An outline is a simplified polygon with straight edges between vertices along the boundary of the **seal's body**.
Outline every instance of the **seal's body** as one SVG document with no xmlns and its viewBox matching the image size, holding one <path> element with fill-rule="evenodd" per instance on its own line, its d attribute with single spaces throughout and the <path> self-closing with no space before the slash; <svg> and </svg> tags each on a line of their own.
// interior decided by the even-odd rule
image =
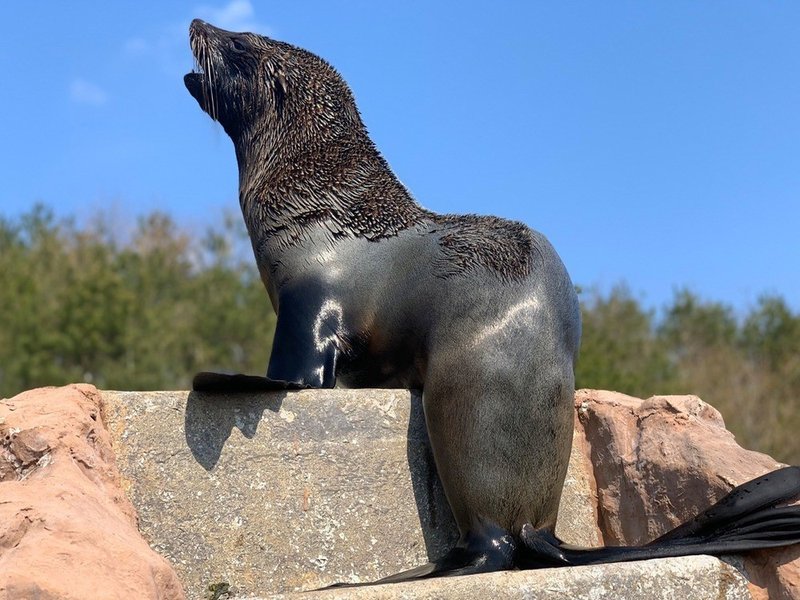
<svg viewBox="0 0 800 600">
<path fill-rule="evenodd" d="M 521 224 L 493 217 L 437 215 L 420 207 L 398 181 L 369 138 L 347 85 L 326 62 L 306 51 L 261 36 L 227 32 L 196 20 L 190 28 L 190 42 L 200 70 L 186 75 L 185 85 L 207 113 L 221 123 L 235 144 L 240 176 L 240 203 L 263 281 L 278 317 L 267 377 L 202 373 L 194 378 L 197 391 L 269 390 L 308 387 L 404 387 L 422 390 L 425 415 L 436 465 L 462 537 L 443 559 L 387 580 L 557 564 L 576 564 L 655 556 L 653 549 L 621 555 L 612 549 L 601 555 L 567 550 L 552 535 L 571 446 L 575 363 L 580 339 L 580 313 L 575 291 L 561 260 L 543 236 Z"/>
<path fill-rule="evenodd" d="M 573 362 L 579 339 L 578 305 L 569 278 L 551 246 L 540 235 L 523 230 L 531 247 L 531 273 L 506 282 L 485 266 L 476 265 L 464 273 L 448 274 L 447 251 L 442 248 L 447 235 L 471 235 L 460 230 L 461 224 L 442 226 L 428 219 L 392 237 L 376 241 L 354 238 L 332 242 L 324 227 L 309 230 L 301 246 L 316 249 L 311 261 L 298 247 L 269 253 L 275 262 L 267 282 L 278 317 L 274 352 L 267 375 L 271 379 L 312 386 L 391 387 L 421 389 L 430 437 L 453 512 L 463 532 L 479 515 L 492 515 L 504 529 L 518 528 L 527 521 L 554 526 L 572 435 Z M 288 345 L 293 350 L 289 357 L 281 350 Z"/>
</svg>

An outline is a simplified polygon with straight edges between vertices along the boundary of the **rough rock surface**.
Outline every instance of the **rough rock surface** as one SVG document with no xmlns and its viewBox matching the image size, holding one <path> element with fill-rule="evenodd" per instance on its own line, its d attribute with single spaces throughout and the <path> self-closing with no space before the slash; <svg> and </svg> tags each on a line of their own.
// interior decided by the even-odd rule
<svg viewBox="0 0 800 600">
<path fill-rule="evenodd" d="M 17 600 L 27 598 L 62 600 L 94 598 L 127 600 L 131 598 L 168 600 L 185 598 L 176 574 L 167 562 L 150 549 L 136 529 L 136 513 L 121 488 L 110 437 L 104 425 L 102 397 L 91 385 L 75 385 L 62 388 L 37 389 L 0 401 L 0 598 Z"/>
<path fill-rule="evenodd" d="M 419 398 L 401 390 L 311 391 L 211 399 L 184 392 L 98 392 L 89 385 L 31 391 L 0 403 L 0 598 L 185 598 L 176 576 L 167 562 L 150 550 L 136 529 L 136 505 L 142 530 L 152 547 L 172 561 L 192 599 L 209 597 L 208 586 L 215 583 L 221 600 L 228 581 L 242 600 L 281 590 L 311 589 L 337 581 L 368 581 L 438 556 L 456 533 L 431 462 Z M 576 434 L 557 530 L 565 540 L 582 545 L 643 543 L 686 520 L 742 482 L 779 466 L 769 457 L 739 448 L 714 409 L 693 396 L 656 397 L 644 401 L 614 393 L 583 390 L 576 395 Z M 750 593 L 737 570 L 708 556 L 579 568 L 508 573 L 405 584 L 314 592 L 311 597 L 330 598 L 692 598 L 800 598 L 800 546 L 730 559 L 751 578 Z"/>
<path fill-rule="evenodd" d="M 468 600 L 515 600 L 519 599 L 536 600 L 744 600 L 750 598 L 746 582 L 736 569 L 710 556 L 698 556 L 560 569 L 546 569 L 527 571 L 512 571 L 479 575 L 426 580 L 407 583 L 367 587 L 324 590 L 302 594 L 289 594 L 270 596 L 272 600 Z"/>
<path fill-rule="evenodd" d="M 312 390 L 299 392 L 213 397 L 184 392 L 104 392 L 108 408 L 109 427 L 119 441 L 117 459 L 131 497 L 139 512 L 141 530 L 153 547 L 174 564 L 191 598 L 200 598 L 209 585 L 228 583 L 241 593 L 312 589 L 342 581 L 367 582 L 438 558 L 453 545 L 458 534 L 433 465 L 419 396 L 404 390 Z M 592 473 L 583 453 L 575 452 L 572 457 L 560 514 L 559 535 L 575 543 L 595 546 L 601 538 L 595 525 L 594 502 L 587 479 Z"/>
<path fill-rule="evenodd" d="M 690 518 L 722 497 L 737 485 L 782 466 L 767 455 L 741 448 L 724 425 L 722 417 L 718 411 L 695 396 L 657 396 L 644 400 L 612 392 L 579 389 L 576 395 L 576 407 L 580 424 L 588 443 L 598 498 L 598 521 L 606 544 L 640 544 L 649 541 Z M 800 545 L 781 550 L 759 551 L 745 557 L 744 568 L 752 583 L 751 592 L 755 598 L 800 599 Z"/>
</svg>

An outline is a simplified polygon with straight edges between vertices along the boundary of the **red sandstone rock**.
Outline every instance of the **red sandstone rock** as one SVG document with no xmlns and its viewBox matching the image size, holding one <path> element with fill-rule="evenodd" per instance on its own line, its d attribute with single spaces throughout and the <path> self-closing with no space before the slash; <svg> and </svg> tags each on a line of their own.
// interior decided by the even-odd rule
<svg viewBox="0 0 800 600">
<path fill-rule="evenodd" d="M 35 389 L 0 402 L 0 599 L 37 598 L 44 599 L 184 599 L 185 595 L 172 567 L 149 547 L 137 530 L 135 511 L 123 492 L 103 414 L 103 399 L 95 388 L 88 385 L 75 385 L 62 388 Z"/>
<path fill-rule="evenodd" d="M 695 396 L 658 396 L 642 400 L 614 392 L 579 390 L 576 394 L 576 410 L 589 447 L 598 494 L 598 521 L 606 544 L 642 544 L 666 532 L 715 502 L 737 485 L 782 466 L 767 455 L 742 449 L 726 429 L 720 413 Z M 745 565 L 754 598 L 800 599 L 800 545 L 784 549 L 756 552 L 746 556 Z"/>
</svg>

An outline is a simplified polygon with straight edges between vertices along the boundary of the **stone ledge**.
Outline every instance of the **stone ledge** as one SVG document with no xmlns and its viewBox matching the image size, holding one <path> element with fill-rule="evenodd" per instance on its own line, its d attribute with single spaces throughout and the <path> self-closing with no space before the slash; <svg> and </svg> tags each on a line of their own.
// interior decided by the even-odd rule
<svg viewBox="0 0 800 600">
<path fill-rule="evenodd" d="M 746 581 L 736 569 L 711 556 L 687 557 L 571 568 L 508 572 L 427 580 L 417 582 L 367 587 L 324 590 L 308 593 L 279 594 L 268 597 L 275 600 L 381 600 L 416 599 L 420 600 L 475 599 L 509 600 L 522 598 L 540 600 L 735 600 L 751 598 Z"/>
<path fill-rule="evenodd" d="M 423 563 L 442 554 L 455 541 L 456 530 L 432 463 L 419 398 L 401 390 L 328 390 L 210 398 L 187 392 L 105 392 L 108 424 L 127 491 L 140 516 L 140 530 L 153 548 L 170 560 L 181 577 L 189 598 L 204 598 L 209 585 L 226 581 L 237 591 L 236 599 L 274 593 L 312 590 L 337 582 L 367 582 Z M 740 590 L 743 580 L 734 570 L 713 558 L 693 558 L 609 566 L 499 574 L 313 593 L 321 598 L 408 597 L 534 597 L 549 598 L 581 597 L 593 589 L 591 597 L 638 598 L 750 597 L 746 595 L 719 596 L 720 590 Z M 559 536 L 572 543 L 595 546 L 599 542 L 585 455 L 574 449 L 559 518 Z M 642 587 L 678 589 L 687 582 L 704 580 L 705 589 L 717 589 L 717 595 L 642 595 Z M 659 576 L 642 579 L 652 568 Z M 667 585 L 665 577 L 677 578 Z"/>
</svg>

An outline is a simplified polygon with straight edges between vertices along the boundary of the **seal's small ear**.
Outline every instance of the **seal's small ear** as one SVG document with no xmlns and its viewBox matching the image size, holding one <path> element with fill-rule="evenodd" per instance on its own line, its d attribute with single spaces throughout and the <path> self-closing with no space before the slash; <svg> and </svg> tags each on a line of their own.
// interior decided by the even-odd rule
<svg viewBox="0 0 800 600">
<path fill-rule="evenodd" d="M 286 76 L 283 70 L 280 67 L 276 74 L 277 78 L 277 81 L 281 89 L 283 94 L 285 95 L 288 89 L 288 86 Z"/>
<path fill-rule="evenodd" d="M 288 86 L 286 74 L 281 64 L 268 62 L 266 66 L 268 80 L 273 94 L 276 112 L 280 115 L 282 112 L 285 99 L 288 90 Z"/>
</svg>

